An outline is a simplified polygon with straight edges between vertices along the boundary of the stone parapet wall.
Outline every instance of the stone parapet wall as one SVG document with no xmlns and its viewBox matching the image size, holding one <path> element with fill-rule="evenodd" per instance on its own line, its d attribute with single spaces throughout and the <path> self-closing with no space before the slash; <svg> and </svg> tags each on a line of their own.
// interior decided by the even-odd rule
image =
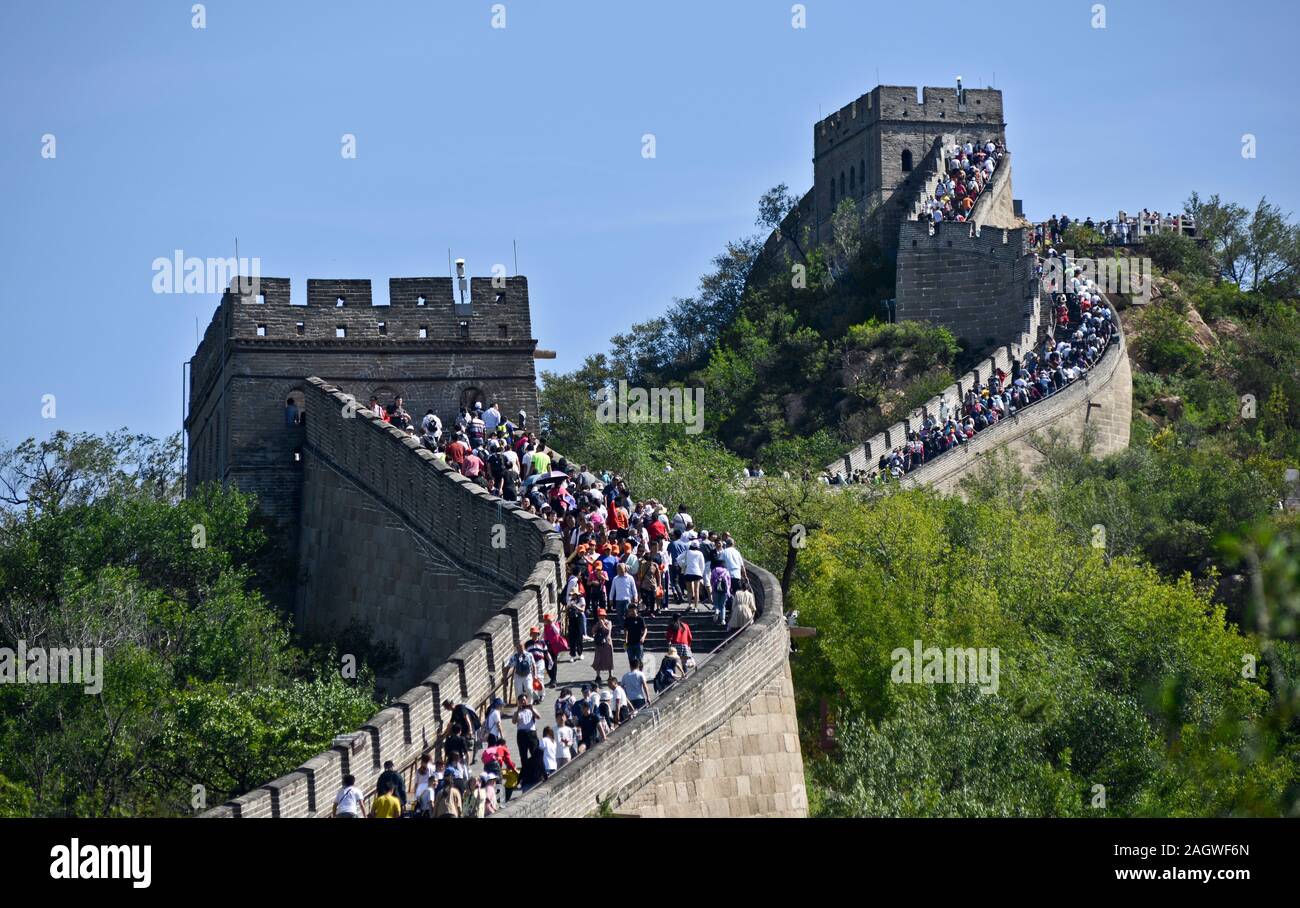
<svg viewBox="0 0 1300 908">
<path fill-rule="evenodd" d="M 746 563 L 759 611 L 754 624 L 737 634 L 693 674 L 610 734 L 607 740 L 559 770 L 543 785 L 511 800 L 498 817 L 578 817 L 590 815 L 605 801 L 616 811 L 651 816 L 807 816 L 807 804 L 788 661 L 789 635 L 783 613 L 780 587 L 770 572 Z"/>
</svg>

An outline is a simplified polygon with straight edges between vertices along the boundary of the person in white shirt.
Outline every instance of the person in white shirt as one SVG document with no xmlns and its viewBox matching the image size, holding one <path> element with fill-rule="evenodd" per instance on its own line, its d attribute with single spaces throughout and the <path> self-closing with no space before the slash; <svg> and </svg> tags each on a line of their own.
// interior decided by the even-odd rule
<svg viewBox="0 0 1300 908">
<path fill-rule="evenodd" d="M 421 424 L 421 429 L 425 434 L 432 435 L 435 441 L 440 440 L 442 432 L 442 423 L 439 417 L 430 409 L 423 418 Z"/>
<path fill-rule="evenodd" d="M 336 818 L 365 818 L 366 812 L 363 793 L 355 784 L 355 777 L 349 773 L 343 777 L 343 786 L 336 796 L 332 814 Z"/>
<path fill-rule="evenodd" d="M 680 557 L 680 568 L 683 582 L 690 595 L 692 609 L 699 605 L 700 585 L 705 573 L 705 560 L 697 541 L 692 541 L 689 546 Z"/>
<path fill-rule="evenodd" d="M 744 575 L 744 560 L 730 534 L 726 534 L 722 542 L 723 548 L 720 555 L 722 561 L 733 581 L 741 579 Z"/>
<path fill-rule="evenodd" d="M 552 727 L 547 726 L 543 731 L 543 735 L 540 743 L 542 751 L 544 776 L 548 777 L 558 769 L 557 750 L 557 744 Z"/>
<path fill-rule="evenodd" d="M 621 563 L 616 566 L 616 573 L 610 585 L 610 601 L 615 608 L 619 623 L 624 623 L 628 607 L 638 601 L 639 596 L 634 578 L 628 573 L 626 564 Z"/>
<path fill-rule="evenodd" d="M 430 755 L 427 753 L 422 755 L 419 765 L 415 772 L 415 789 L 414 796 L 418 798 L 422 790 L 428 787 L 433 773 L 433 769 Z"/>
<path fill-rule="evenodd" d="M 482 418 L 487 434 L 494 434 L 501 423 L 502 419 L 502 414 L 494 401 L 483 414 Z"/>
<path fill-rule="evenodd" d="M 530 699 L 524 696 L 519 696 L 518 707 L 512 719 L 517 728 L 517 742 L 521 765 L 532 757 L 534 751 L 538 748 L 539 744 L 536 731 L 537 727 L 537 715 L 531 704 Z"/>
<path fill-rule="evenodd" d="M 418 817 L 424 817 L 431 818 L 433 814 L 433 804 L 436 794 L 434 785 L 427 785 L 417 793 L 413 810 L 414 814 Z"/>
<path fill-rule="evenodd" d="M 556 719 L 557 723 L 555 730 L 556 752 L 556 768 L 562 767 L 575 756 L 576 745 L 576 739 L 573 727 L 569 725 L 566 716 L 559 714 Z"/>
<path fill-rule="evenodd" d="M 612 677 L 609 681 L 609 690 L 611 697 L 611 715 L 616 723 L 620 724 L 631 719 L 634 713 L 630 705 L 629 696 L 618 680 Z"/>
<path fill-rule="evenodd" d="M 501 709 L 505 702 L 498 696 L 493 701 L 483 723 L 483 730 L 484 740 L 489 736 L 494 736 L 504 741 L 504 736 L 501 721 Z"/>
</svg>

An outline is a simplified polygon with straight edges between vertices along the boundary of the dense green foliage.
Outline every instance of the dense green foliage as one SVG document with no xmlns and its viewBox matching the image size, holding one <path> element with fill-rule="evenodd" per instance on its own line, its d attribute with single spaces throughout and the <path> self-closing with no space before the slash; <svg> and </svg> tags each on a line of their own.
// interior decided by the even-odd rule
<svg viewBox="0 0 1300 908">
<path fill-rule="evenodd" d="M 176 438 L 163 442 L 117 433 L 107 436 L 57 434 L 45 442 L 28 441 L 0 455 L 0 475 L 11 506 L 0 523 L 0 647 L 98 647 L 103 649 L 102 692 L 90 693 L 78 684 L 0 684 L 0 815 L 140 816 L 186 814 L 276 777 L 327 746 L 333 735 L 363 723 L 375 710 L 371 671 L 363 666 L 358 680 L 343 680 L 332 653 L 295 646 L 288 621 L 258 590 L 273 587 L 284 567 L 250 496 L 211 486 L 180 500 Z"/>
<path fill-rule="evenodd" d="M 1072 815 L 1091 811 L 1094 785 L 1104 785 L 1109 814 L 1185 815 L 1282 812 L 1300 782 L 1296 727 L 1264 734 L 1271 694 L 1258 680 L 1243 677 L 1243 664 L 1259 655 L 1258 644 L 1225 622 L 1224 610 L 1187 579 L 1171 582 L 1140 560 L 1107 557 L 1103 549 L 1079 543 L 1041 505 L 1017 511 L 1002 503 L 907 492 L 879 497 L 867 507 L 836 509 L 802 555 L 794 602 L 819 635 L 802 647 L 796 662 L 800 700 L 835 702 L 846 729 L 835 757 L 810 761 L 827 812 L 860 815 Z M 1000 684 L 995 696 L 979 695 L 970 686 L 891 684 L 891 652 L 916 640 L 926 647 L 987 647 L 1000 651 Z"/>
<path fill-rule="evenodd" d="M 948 330 L 918 323 L 890 324 L 886 300 L 893 295 L 894 263 L 862 235 L 860 219 L 852 204 L 842 204 L 833 217 L 833 237 L 823 246 L 812 247 L 806 229 L 797 228 L 797 203 L 782 185 L 760 199 L 759 226 L 784 227 L 785 244 L 774 244 L 756 270 L 762 243 L 753 237 L 729 244 L 692 298 L 674 300 L 667 315 L 637 325 L 612 339 L 610 354 L 590 356 L 579 370 L 563 375 L 544 373 L 544 413 L 558 449 L 575 450 L 558 440 L 587 434 L 570 420 L 575 405 L 590 407 L 600 388 L 623 380 L 641 387 L 695 386 L 704 390 L 705 432 L 750 463 L 770 471 L 826 464 L 846 447 L 878 432 L 952 382 L 964 353 Z"/>
</svg>

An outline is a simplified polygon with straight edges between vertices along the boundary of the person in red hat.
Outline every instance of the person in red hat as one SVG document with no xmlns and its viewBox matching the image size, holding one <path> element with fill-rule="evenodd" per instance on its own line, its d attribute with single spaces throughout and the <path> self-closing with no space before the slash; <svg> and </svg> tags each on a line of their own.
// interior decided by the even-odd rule
<svg viewBox="0 0 1300 908">
<path fill-rule="evenodd" d="M 605 608 L 597 608 L 596 613 L 596 622 L 593 634 L 595 653 L 593 661 L 597 684 L 602 683 L 601 671 L 609 672 L 609 678 L 613 677 L 614 666 L 612 632 L 612 623 L 608 620 Z"/>
</svg>

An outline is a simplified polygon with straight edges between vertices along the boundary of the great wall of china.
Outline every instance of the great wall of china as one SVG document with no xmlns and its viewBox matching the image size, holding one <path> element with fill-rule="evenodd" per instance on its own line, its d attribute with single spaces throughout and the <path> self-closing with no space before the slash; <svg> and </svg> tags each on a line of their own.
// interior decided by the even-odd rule
<svg viewBox="0 0 1300 908">
<path fill-rule="evenodd" d="M 400 676 L 383 680 L 401 694 L 363 726 L 293 771 L 207 812 L 212 817 L 326 817 L 345 773 L 370 795 L 386 760 L 409 774 L 422 754 L 436 749 L 444 698 L 481 708 L 506 689 L 505 664 L 523 633 L 556 607 L 565 581 L 561 540 L 543 521 L 487 493 L 362 407 L 372 393 L 399 394 L 447 414 L 468 397 L 487 396 L 536 413 L 536 392 L 527 281 L 514 276 L 504 288 L 477 278 L 458 303 L 450 278 L 393 279 L 388 307 L 370 306 L 370 281 L 309 281 L 306 307 L 290 305 L 288 280 L 264 278 L 261 299 L 228 291 L 191 365 L 189 482 L 228 481 L 259 494 L 269 514 L 283 520 L 299 567 L 293 589 L 298 626 L 324 636 L 358 619 L 399 648 L 405 662 Z M 915 413 L 848 452 L 827 468 L 833 472 L 865 468 L 905 439 L 914 421 L 1021 356 L 1041 338 L 1042 297 L 1012 193 L 1009 155 L 966 223 L 931 224 L 918 217 L 924 192 L 934 187 L 943 146 L 967 126 L 972 136 L 1003 135 L 1000 92 L 880 87 L 814 127 L 818 179 L 799 207 L 813 214 L 819 232 L 835 199 L 848 188 L 884 210 L 886 228 L 898 238 L 898 316 L 949 323 L 966 340 L 1001 342 L 988 359 Z M 640 816 L 805 816 L 807 805 L 780 588 L 768 571 L 750 563 L 759 610 L 755 623 L 732 637 L 698 670 L 602 743 L 505 807 L 500 816 L 586 816 L 603 804 Z M 1089 374 L 904 477 L 949 492 L 992 450 L 1007 449 L 1026 466 L 1037 456 L 1028 436 L 1055 429 L 1104 453 L 1127 446 L 1132 385 L 1121 334 Z M 299 399 L 305 421 L 287 428 L 278 420 L 286 396 Z M 505 526 L 506 546 L 490 544 L 497 526 Z"/>
<path fill-rule="evenodd" d="M 345 773 L 371 794 L 386 760 L 410 774 L 421 754 L 432 750 L 445 720 L 441 704 L 445 698 L 482 708 L 509 683 L 505 666 L 521 633 L 556 608 L 565 579 L 560 538 L 539 519 L 488 494 L 364 408 L 352 411 L 355 399 L 315 377 L 307 380 L 304 504 L 302 522 L 303 555 L 322 572 L 308 581 L 309 621 L 361 618 L 392 633 L 393 640 L 420 643 L 405 650 L 410 664 L 434 641 L 456 646 L 442 662 L 420 680 L 356 732 L 339 736 L 333 747 L 289 773 L 208 812 L 209 817 L 326 817 Z M 615 732 L 596 751 L 565 766 L 544 785 L 512 800 L 499 816 L 586 816 L 607 801 L 622 812 L 653 816 L 803 816 L 807 810 L 787 653 L 789 644 L 779 587 L 770 573 L 750 563 L 759 615 L 703 666 Z M 453 566 L 483 585 L 463 601 L 450 595 L 429 597 L 420 580 L 425 569 L 432 578 Z M 508 545 L 498 550 L 487 544 L 495 524 L 505 521 Z M 377 576 L 366 568 L 378 557 L 394 568 L 392 576 Z"/>
</svg>

